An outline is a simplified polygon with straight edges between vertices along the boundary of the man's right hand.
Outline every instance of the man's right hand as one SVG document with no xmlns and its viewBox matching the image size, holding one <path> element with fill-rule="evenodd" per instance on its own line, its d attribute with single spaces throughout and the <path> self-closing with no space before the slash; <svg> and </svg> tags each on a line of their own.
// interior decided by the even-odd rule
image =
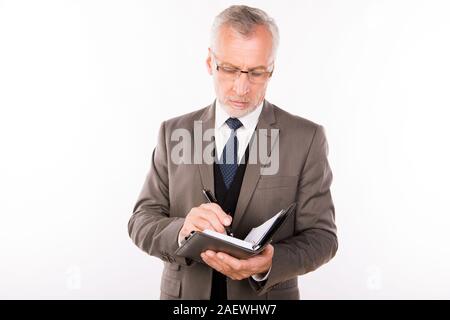
<svg viewBox="0 0 450 320">
<path fill-rule="evenodd" d="M 232 217 L 224 212 L 218 204 L 214 203 L 206 203 L 196 207 L 192 208 L 185 218 L 185 221 L 179 233 L 178 240 L 179 243 L 187 236 L 193 231 L 202 231 L 206 229 L 212 230 L 217 232 L 226 234 L 224 226 L 230 226 L 232 219 Z"/>
</svg>

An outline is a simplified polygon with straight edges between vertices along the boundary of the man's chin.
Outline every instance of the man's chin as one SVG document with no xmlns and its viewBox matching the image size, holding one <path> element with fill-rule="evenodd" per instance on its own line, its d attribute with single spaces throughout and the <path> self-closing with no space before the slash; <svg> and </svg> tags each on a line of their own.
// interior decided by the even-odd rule
<svg viewBox="0 0 450 320">
<path fill-rule="evenodd" d="M 225 107 L 227 112 L 231 117 L 235 117 L 238 118 L 246 115 L 256 109 L 256 106 L 237 107 L 230 104 L 225 104 Z"/>
</svg>

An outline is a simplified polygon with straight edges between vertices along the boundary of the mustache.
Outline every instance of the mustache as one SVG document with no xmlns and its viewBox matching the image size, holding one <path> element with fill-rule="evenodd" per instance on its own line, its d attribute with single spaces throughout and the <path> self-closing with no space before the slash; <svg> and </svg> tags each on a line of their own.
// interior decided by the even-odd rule
<svg viewBox="0 0 450 320">
<path fill-rule="evenodd" d="M 231 101 L 243 103 L 247 103 L 250 102 L 250 99 L 237 98 L 231 97 L 227 97 L 228 100 Z"/>
</svg>

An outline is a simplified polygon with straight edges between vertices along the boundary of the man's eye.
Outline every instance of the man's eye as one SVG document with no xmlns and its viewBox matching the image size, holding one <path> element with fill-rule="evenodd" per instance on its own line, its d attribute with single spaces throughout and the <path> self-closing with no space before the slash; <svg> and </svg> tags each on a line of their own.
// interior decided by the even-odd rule
<svg viewBox="0 0 450 320">
<path fill-rule="evenodd" d="M 251 74 L 251 76 L 256 78 L 263 77 L 265 74 L 265 72 L 259 71 L 252 71 Z"/>
<path fill-rule="evenodd" d="M 237 72 L 238 72 L 238 70 L 234 68 L 223 67 L 222 69 L 225 73 L 234 74 Z"/>
</svg>

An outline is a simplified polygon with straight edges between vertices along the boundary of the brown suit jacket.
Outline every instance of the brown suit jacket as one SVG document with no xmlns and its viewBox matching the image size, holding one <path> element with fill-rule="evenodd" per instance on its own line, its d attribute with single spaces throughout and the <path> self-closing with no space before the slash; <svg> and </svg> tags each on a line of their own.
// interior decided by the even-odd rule
<svg viewBox="0 0 450 320">
<path fill-rule="evenodd" d="M 241 189 L 232 225 L 234 235 L 241 239 L 255 226 L 259 225 L 292 202 L 297 202 L 296 212 L 284 225 L 273 240 L 274 252 L 272 268 L 266 281 L 259 283 L 250 278 L 239 281 L 227 279 L 228 299 L 299 299 L 297 276 L 310 272 L 327 262 L 335 255 L 338 245 L 336 233 L 334 208 L 330 191 L 332 175 L 327 159 L 328 147 L 323 127 L 305 119 L 288 113 L 265 100 L 256 130 L 267 129 L 268 140 L 278 142 L 279 158 L 279 171 L 274 175 L 261 175 L 261 166 L 268 166 L 258 159 L 257 163 L 248 163 Z M 205 188 L 214 191 L 213 165 L 204 163 L 198 164 L 174 164 L 170 159 L 173 147 L 180 141 L 171 141 L 171 134 L 174 129 L 185 128 L 193 135 L 194 121 L 201 121 L 203 129 L 214 128 L 214 103 L 206 108 L 163 122 L 160 128 L 158 142 L 152 156 L 150 169 L 128 225 L 129 234 L 133 242 L 145 252 L 163 260 L 165 264 L 161 280 L 161 299 L 210 299 L 212 269 L 206 265 L 177 257 L 174 252 L 178 247 L 177 236 L 190 209 L 205 202 L 200 189 Z M 273 133 L 270 129 L 279 129 L 278 133 Z M 268 148 L 274 150 L 275 143 Z"/>
</svg>

